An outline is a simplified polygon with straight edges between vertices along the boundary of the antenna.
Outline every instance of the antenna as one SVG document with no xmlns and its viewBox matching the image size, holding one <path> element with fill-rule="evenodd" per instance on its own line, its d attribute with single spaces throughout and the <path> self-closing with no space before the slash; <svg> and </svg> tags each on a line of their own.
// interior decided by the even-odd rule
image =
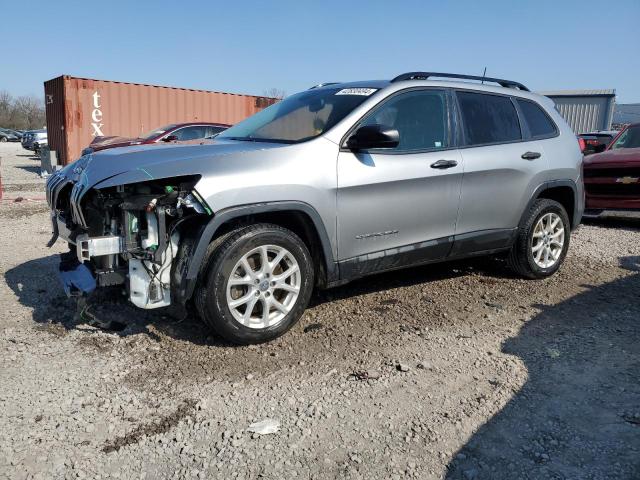
<svg viewBox="0 0 640 480">
<path fill-rule="evenodd" d="M 486 72 L 487 68 L 485 65 L 482 77 L 482 79 L 481 83 L 483 84 L 484 83 L 484 79 L 486 76 Z"/>
</svg>

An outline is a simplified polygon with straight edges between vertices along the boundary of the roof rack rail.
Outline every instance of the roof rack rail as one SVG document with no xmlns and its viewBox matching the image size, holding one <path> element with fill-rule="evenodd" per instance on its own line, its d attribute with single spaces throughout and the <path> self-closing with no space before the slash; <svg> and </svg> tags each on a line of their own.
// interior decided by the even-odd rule
<svg viewBox="0 0 640 480">
<path fill-rule="evenodd" d="M 309 88 L 309 90 L 323 87 L 329 85 L 333 85 L 341 83 L 339 82 L 323 82 L 325 83 L 320 83 Z"/>
<path fill-rule="evenodd" d="M 409 72 L 397 76 L 390 81 L 393 82 L 408 80 L 425 80 L 431 77 L 462 79 L 496 83 L 503 87 L 519 89 L 525 91 L 531 91 L 525 86 L 518 82 L 508 80 L 489 77 L 474 76 L 470 75 L 432 72 Z"/>
</svg>

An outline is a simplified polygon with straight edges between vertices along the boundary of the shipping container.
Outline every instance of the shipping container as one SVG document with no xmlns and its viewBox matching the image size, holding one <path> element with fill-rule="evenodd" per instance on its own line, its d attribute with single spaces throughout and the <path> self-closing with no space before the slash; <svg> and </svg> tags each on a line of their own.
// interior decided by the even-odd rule
<svg viewBox="0 0 640 480">
<path fill-rule="evenodd" d="M 612 120 L 615 104 L 615 90 L 611 89 L 603 90 L 570 90 L 547 92 L 539 92 L 539 93 L 552 99 L 556 105 L 558 111 L 572 128 L 576 134 L 580 134 L 611 129 Z"/>
<path fill-rule="evenodd" d="M 219 123 L 232 125 L 276 102 L 274 98 L 219 92 L 71 77 L 65 75 L 44 82 L 47 126 L 49 149 L 55 151 L 60 164 L 66 164 L 76 160 L 96 136 L 114 136 L 137 137 L 163 125 L 197 121 Z"/>
</svg>

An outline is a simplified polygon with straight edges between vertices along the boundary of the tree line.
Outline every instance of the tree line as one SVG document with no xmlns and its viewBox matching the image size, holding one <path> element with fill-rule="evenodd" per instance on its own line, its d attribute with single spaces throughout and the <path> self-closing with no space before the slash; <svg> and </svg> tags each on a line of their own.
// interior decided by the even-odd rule
<svg viewBox="0 0 640 480">
<path fill-rule="evenodd" d="M 0 128 L 5 128 L 23 130 L 40 129 L 46 126 L 45 108 L 43 99 L 37 97 L 32 95 L 15 97 L 6 91 L 0 91 Z"/>
</svg>

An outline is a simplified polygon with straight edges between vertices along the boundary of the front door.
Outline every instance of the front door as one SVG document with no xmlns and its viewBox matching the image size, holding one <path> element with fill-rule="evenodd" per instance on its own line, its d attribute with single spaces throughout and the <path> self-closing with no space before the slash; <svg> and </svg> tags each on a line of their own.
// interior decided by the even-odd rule
<svg viewBox="0 0 640 480">
<path fill-rule="evenodd" d="M 448 254 L 455 229 L 460 196 L 463 167 L 461 154 L 454 146 L 450 123 L 449 95 L 446 91 L 437 89 L 414 89 L 393 95 L 366 115 L 352 131 L 362 126 L 377 124 L 398 129 L 400 142 L 396 148 L 353 152 L 341 148 L 338 159 L 338 188 L 337 199 L 338 255 L 343 266 L 341 270 L 348 276 L 401 267 L 405 264 L 441 258 Z"/>
</svg>

